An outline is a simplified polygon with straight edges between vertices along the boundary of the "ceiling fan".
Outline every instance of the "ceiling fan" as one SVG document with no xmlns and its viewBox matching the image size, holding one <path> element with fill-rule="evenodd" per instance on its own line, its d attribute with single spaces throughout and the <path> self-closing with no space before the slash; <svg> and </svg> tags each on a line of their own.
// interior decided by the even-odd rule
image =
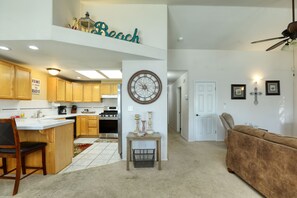
<svg viewBox="0 0 297 198">
<path fill-rule="evenodd" d="M 294 40 L 297 38 L 297 21 L 295 21 L 295 12 L 294 8 L 295 8 L 294 4 L 294 0 L 292 0 L 292 22 L 288 24 L 287 29 L 286 29 L 282 32 L 282 36 L 278 37 L 261 40 L 250 42 L 253 44 L 263 42 L 280 39 L 284 39 L 282 40 L 265 50 L 268 51 L 269 51 L 274 49 L 280 46 L 285 43 L 288 45 Z"/>
</svg>

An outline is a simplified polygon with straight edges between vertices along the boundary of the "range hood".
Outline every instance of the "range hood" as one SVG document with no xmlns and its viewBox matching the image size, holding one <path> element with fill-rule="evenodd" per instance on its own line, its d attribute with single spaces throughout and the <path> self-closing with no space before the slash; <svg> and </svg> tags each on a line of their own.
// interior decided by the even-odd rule
<svg viewBox="0 0 297 198">
<path fill-rule="evenodd" d="M 119 96 L 115 95 L 101 95 L 101 98 L 117 98 Z"/>
</svg>

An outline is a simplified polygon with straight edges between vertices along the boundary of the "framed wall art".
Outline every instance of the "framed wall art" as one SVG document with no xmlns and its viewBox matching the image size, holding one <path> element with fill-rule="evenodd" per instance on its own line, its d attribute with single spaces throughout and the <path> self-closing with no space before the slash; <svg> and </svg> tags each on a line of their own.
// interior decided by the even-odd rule
<svg viewBox="0 0 297 198">
<path fill-rule="evenodd" d="M 276 80 L 270 80 L 265 82 L 266 90 L 266 95 L 280 95 L 280 81 Z"/>
<path fill-rule="evenodd" d="M 231 87 L 231 99 L 246 99 L 246 85 L 244 84 L 232 84 Z"/>
</svg>

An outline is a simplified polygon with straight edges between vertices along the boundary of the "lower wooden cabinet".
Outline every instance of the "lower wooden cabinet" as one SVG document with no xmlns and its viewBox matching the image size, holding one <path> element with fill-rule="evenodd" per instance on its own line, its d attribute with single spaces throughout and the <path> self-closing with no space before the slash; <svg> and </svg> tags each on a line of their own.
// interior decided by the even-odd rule
<svg viewBox="0 0 297 198">
<path fill-rule="evenodd" d="M 99 116 L 78 116 L 77 119 L 77 136 L 98 136 L 99 134 Z"/>
</svg>

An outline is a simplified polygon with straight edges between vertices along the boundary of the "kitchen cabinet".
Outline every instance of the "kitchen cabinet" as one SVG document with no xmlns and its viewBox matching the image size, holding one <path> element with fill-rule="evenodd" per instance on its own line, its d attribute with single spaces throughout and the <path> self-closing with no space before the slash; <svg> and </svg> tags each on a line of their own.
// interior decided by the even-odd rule
<svg viewBox="0 0 297 198">
<path fill-rule="evenodd" d="M 117 88 L 118 84 L 116 83 L 101 83 L 101 95 L 117 95 Z"/>
<path fill-rule="evenodd" d="M 47 84 L 47 97 L 48 101 L 52 102 L 57 101 L 65 101 L 66 89 L 66 81 L 62 79 L 55 77 L 48 77 Z"/>
<path fill-rule="evenodd" d="M 99 116 L 78 116 L 77 119 L 77 136 L 98 136 L 99 134 Z"/>
<path fill-rule="evenodd" d="M 31 70 L 18 66 L 8 62 L 0 61 L 0 84 L 2 85 L 0 88 L 0 98 L 3 99 L 16 99 L 27 100 L 31 100 L 32 96 L 31 89 Z"/>
<path fill-rule="evenodd" d="M 72 102 L 73 98 L 72 83 L 73 82 L 66 81 L 66 85 L 65 89 L 66 89 L 65 101 L 68 102 Z"/>
<path fill-rule="evenodd" d="M 14 65 L 4 62 L 1 61 L 0 64 L 0 83 L 2 86 L 0 86 L 0 98 L 5 99 L 13 99 L 14 97 Z M 3 86 L 4 84 L 6 86 Z"/>
<path fill-rule="evenodd" d="M 83 100 L 83 84 L 81 83 L 74 83 L 73 81 L 72 86 L 73 96 L 72 101 L 75 102 L 82 102 Z"/>
<path fill-rule="evenodd" d="M 86 102 L 101 102 L 100 91 L 100 84 L 98 83 L 84 83 L 83 86 L 83 101 Z"/>
<path fill-rule="evenodd" d="M 31 100 L 32 98 L 32 87 L 31 82 L 32 84 L 31 74 L 31 70 L 17 66 L 15 66 L 15 98 L 18 99 L 27 100 Z"/>
</svg>

